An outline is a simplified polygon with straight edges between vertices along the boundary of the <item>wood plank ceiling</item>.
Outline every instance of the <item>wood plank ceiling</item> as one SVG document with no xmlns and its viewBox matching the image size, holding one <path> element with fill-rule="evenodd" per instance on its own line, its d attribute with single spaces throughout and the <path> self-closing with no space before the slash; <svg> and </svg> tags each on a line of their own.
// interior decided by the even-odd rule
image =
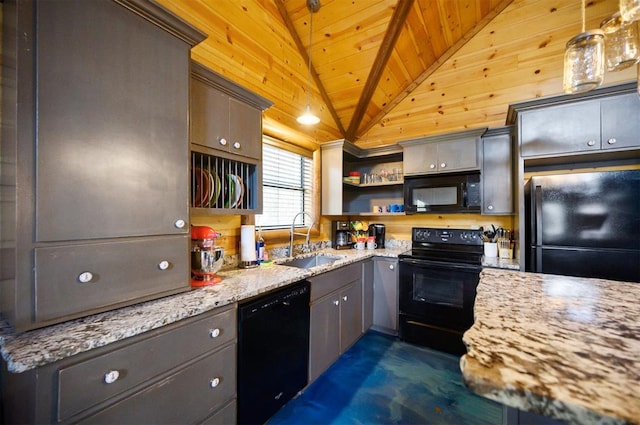
<svg viewBox="0 0 640 425">
<path fill-rule="evenodd" d="M 273 101 L 275 105 L 264 114 L 265 133 L 311 149 L 320 143 L 344 138 L 365 147 L 384 145 L 410 138 L 477 127 L 503 126 L 509 103 L 561 93 L 563 55 L 565 42 L 580 31 L 580 0 L 320 0 L 321 8 L 313 15 L 311 51 L 309 44 L 310 13 L 304 0 L 157 0 L 162 4 L 210 36 L 192 50 L 192 57 L 206 66 Z M 587 4 L 587 28 L 597 28 L 601 20 L 616 12 L 618 0 L 590 0 Z M 321 123 L 313 127 L 302 126 L 294 120 L 304 109 L 309 95 L 311 108 L 321 119 Z M 635 68 L 607 76 L 607 85 L 635 79 Z M 307 93 L 309 52 L 312 60 L 311 92 Z"/>
</svg>

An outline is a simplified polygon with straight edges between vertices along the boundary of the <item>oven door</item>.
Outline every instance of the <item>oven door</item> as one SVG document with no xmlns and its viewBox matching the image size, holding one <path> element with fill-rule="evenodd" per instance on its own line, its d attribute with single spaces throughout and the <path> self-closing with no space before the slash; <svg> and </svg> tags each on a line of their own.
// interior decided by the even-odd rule
<svg viewBox="0 0 640 425">
<path fill-rule="evenodd" d="M 481 266 L 457 263 L 451 263 L 412 258 L 401 258 L 399 264 L 399 305 L 400 313 L 411 316 L 416 320 L 435 327 L 439 327 L 462 333 L 473 324 L 473 308 Z"/>
</svg>

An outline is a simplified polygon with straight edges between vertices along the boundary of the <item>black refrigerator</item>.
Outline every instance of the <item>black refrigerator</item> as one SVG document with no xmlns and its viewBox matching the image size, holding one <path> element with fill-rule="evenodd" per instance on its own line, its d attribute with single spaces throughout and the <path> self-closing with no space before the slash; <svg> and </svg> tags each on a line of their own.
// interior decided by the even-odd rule
<svg viewBox="0 0 640 425">
<path fill-rule="evenodd" d="M 640 282 L 640 170 L 592 172 L 532 177 L 525 187 L 526 232 L 525 237 L 526 256 L 525 271 L 573 276 L 602 278 L 623 281 Z"/>
</svg>

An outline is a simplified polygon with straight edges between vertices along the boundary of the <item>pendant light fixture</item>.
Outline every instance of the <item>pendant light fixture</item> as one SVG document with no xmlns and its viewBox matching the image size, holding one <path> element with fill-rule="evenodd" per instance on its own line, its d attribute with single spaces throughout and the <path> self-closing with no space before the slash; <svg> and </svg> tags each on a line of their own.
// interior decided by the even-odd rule
<svg viewBox="0 0 640 425">
<path fill-rule="evenodd" d="M 585 30 L 585 0 L 582 0 L 582 32 L 571 39 L 567 42 L 564 60 L 564 70 L 563 89 L 565 93 L 572 94 L 585 92 L 598 87 L 602 84 L 604 77 L 605 64 L 604 55 L 604 33 L 600 30 Z"/>
<path fill-rule="evenodd" d="M 607 71 L 620 71 L 635 65 L 640 57 L 640 49 L 639 22 L 624 22 L 619 11 L 601 22 L 600 29 L 605 33 L 605 54 Z"/>
<path fill-rule="evenodd" d="M 320 122 L 320 118 L 313 114 L 310 107 L 311 89 L 311 66 L 312 36 L 313 14 L 319 10 L 320 6 L 319 0 L 307 0 L 307 7 L 310 12 L 309 39 L 308 70 L 307 102 L 305 112 L 297 118 L 297 122 L 304 125 L 314 125 Z"/>
</svg>

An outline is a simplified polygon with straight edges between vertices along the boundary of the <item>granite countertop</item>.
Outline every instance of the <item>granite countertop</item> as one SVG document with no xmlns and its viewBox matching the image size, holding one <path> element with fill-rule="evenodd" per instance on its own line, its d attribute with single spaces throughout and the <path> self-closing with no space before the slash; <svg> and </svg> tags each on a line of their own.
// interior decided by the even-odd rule
<svg viewBox="0 0 640 425">
<path fill-rule="evenodd" d="M 176 295 L 70 321 L 57 325 L 18 334 L 13 331 L 6 321 L 0 319 L 0 343 L 1 353 L 10 372 L 20 373 L 53 362 L 170 324 L 186 318 L 198 315 L 219 307 L 243 300 L 327 271 L 375 256 L 397 257 L 401 253 L 407 250 L 403 248 L 366 250 L 343 250 L 325 249 L 312 254 L 322 253 L 341 258 L 333 263 L 305 269 L 277 265 L 283 258 L 254 269 L 235 269 L 218 272 L 223 281 L 218 284 L 200 288 Z"/>
<path fill-rule="evenodd" d="M 478 288 L 475 307 L 475 324 L 463 335 L 468 353 L 461 358 L 461 368 L 466 385 L 476 393 L 509 406 L 574 423 L 587 424 L 640 424 L 640 307 L 640 284 L 539 274 L 484 268 Z"/>
</svg>

